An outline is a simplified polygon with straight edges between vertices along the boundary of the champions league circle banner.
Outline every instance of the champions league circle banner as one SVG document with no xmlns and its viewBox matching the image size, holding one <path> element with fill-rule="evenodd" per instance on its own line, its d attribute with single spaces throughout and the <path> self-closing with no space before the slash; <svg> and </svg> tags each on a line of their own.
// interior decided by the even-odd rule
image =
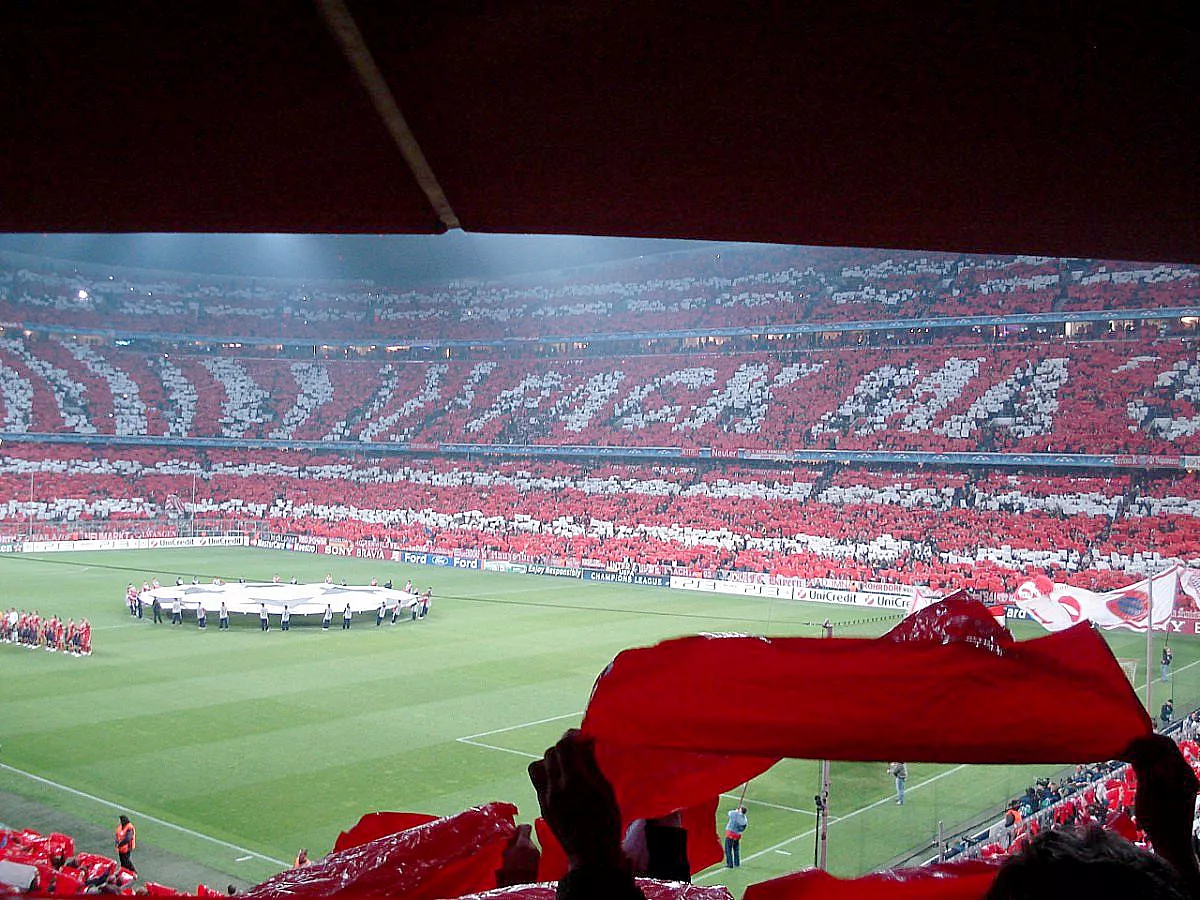
<svg viewBox="0 0 1200 900">
<path fill-rule="evenodd" d="M 307 584 L 273 583 L 223 583 L 170 586 L 141 592 L 141 601 L 150 606 L 155 598 L 168 609 L 177 598 L 183 610 L 194 610 L 201 606 L 208 612 L 218 612 L 223 601 L 229 613 L 258 614 L 265 604 L 268 613 L 278 615 L 286 608 L 292 615 L 322 615 L 328 606 L 336 614 L 342 613 L 348 604 L 353 613 L 377 611 L 381 604 L 390 612 L 397 607 L 408 610 L 419 602 L 419 596 L 404 591 L 375 586 L 341 585 L 325 583 Z"/>
</svg>

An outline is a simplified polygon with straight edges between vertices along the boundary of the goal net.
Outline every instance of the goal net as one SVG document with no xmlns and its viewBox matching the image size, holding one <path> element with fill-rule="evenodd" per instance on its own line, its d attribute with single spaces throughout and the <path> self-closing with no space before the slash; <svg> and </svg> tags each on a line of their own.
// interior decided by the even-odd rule
<svg viewBox="0 0 1200 900">
<path fill-rule="evenodd" d="M 1118 658 L 1117 662 L 1128 679 L 1131 685 L 1135 685 L 1136 676 L 1139 662 L 1137 658 Z"/>
</svg>

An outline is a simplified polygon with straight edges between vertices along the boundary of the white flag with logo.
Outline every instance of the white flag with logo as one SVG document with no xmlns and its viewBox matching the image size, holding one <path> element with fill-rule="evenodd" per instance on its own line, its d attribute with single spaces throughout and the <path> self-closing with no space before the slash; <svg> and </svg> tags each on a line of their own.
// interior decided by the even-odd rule
<svg viewBox="0 0 1200 900">
<path fill-rule="evenodd" d="M 1187 567 L 1181 567 L 1179 571 L 1179 594 L 1178 599 L 1182 605 L 1189 606 L 1195 609 L 1200 609 L 1200 569 Z"/>
<path fill-rule="evenodd" d="M 1145 632 L 1148 619 L 1154 629 L 1164 629 L 1175 608 L 1176 596 L 1181 584 L 1181 568 L 1175 566 L 1162 573 L 1115 591 L 1100 593 L 1053 582 L 1047 577 L 1042 576 L 1020 584 L 1014 596 L 1015 605 L 1048 630 L 1059 631 L 1084 621 L 1090 621 L 1105 629 L 1122 628 Z"/>
</svg>

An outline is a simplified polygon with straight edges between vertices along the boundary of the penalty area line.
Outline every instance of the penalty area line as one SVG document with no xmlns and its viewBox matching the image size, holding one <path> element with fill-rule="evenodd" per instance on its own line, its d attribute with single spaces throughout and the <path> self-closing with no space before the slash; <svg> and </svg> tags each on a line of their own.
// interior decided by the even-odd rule
<svg viewBox="0 0 1200 900">
<path fill-rule="evenodd" d="M 576 717 L 583 715 L 583 711 L 571 713 L 537 720 L 465 736 L 455 739 L 463 743 L 474 739 L 517 730 L 525 728 Z"/>
<path fill-rule="evenodd" d="M 543 755 L 530 753 L 477 740 L 479 738 L 515 731 L 526 728 L 577 717 L 582 716 L 584 712 L 580 711 L 532 721 L 456 738 L 456 742 L 468 745 L 519 756 L 528 759 L 541 759 Z"/>
<path fill-rule="evenodd" d="M 516 755 L 529 759 L 541 759 L 543 755 L 530 753 L 513 749 L 472 740 L 460 737 L 455 739 L 456 742 L 472 746 Z"/>
<path fill-rule="evenodd" d="M 0 763 L 0 769 L 26 778 L 33 781 L 88 800 L 193 837 L 198 838 L 247 855 L 235 861 L 241 861 L 256 858 L 279 866 L 290 867 L 288 863 L 235 844 L 190 829 L 137 810 L 123 804 L 119 804 L 6 764 Z"/>
</svg>

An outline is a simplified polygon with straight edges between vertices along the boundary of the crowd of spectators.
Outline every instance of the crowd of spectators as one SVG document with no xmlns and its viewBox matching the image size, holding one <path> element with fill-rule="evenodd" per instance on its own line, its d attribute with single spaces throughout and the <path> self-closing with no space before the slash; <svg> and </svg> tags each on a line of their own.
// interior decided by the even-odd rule
<svg viewBox="0 0 1200 900">
<path fill-rule="evenodd" d="M 1195 346 L 1178 340 L 982 346 L 815 349 L 793 353 L 747 352 L 556 360 L 544 358 L 391 362 L 345 359 L 302 362 L 234 355 L 215 357 L 119 348 L 59 339 L 5 335 L 0 340 L 0 429 L 15 432 L 60 432 L 94 435 L 440 444 L 712 448 L 719 452 L 870 451 L 1187 454 L 1200 430 L 1200 363 Z"/>
<path fill-rule="evenodd" d="M 91 656 L 91 641 L 92 629 L 87 619 L 83 619 L 77 624 L 73 618 L 62 620 L 56 615 L 43 618 L 37 610 L 25 611 L 10 607 L 0 618 L 0 642 L 23 646 L 29 649 L 43 649 L 49 652 L 61 652 L 76 656 Z"/>
<path fill-rule="evenodd" d="M 110 857 L 77 849 L 75 839 L 69 835 L 57 832 L 44 834 L 32 829 L 8 829 L 0 826 L 0 860 L 22 867 L 19 871 L 35 870 L 24 889 L 30 893 L 42 896 L 69 896 L 85 894 L 167 896 L 183 896 L 189 893 L 152 881 L 137 882 L 138 874 Z M 237 893 L 232 885 L 224 893 L 201 884 L 191 894 L 198 897 L 227 897 Z M 0 881 L 0 895 L 9 886 Z"/>
<path fill-rule="evenodd" d="M 740 327 L 965 315 L 1000 315 L 1085 309 L 1161 308 L 1194 304 L 1200 270 L 1185 265 L 822 248 L 743 246 L 697 250 L 565 271 L 427 286 L 308 282 L 120 271 L 0 253 L 0 320 L 24 324 L 40 322 L 204 337 L 382 341 L 447 339 L 488 340 L 502 334 L 522 338 Z"/>
<path fill-rule="evenodd" d="M 224 520 L 243 530 L 301 534 L 525 561 L 703 574 L 738 570 L 802 578 L 919 584 L 943 591 L 962 586 L 989 593 L 1009 593 L 1030 576 L 1043 575 L 1089 589 L 1117 588 L 1177 561 L 1200 561 L 1200 487 L 1195 476 L 1000 474 L 993 471 L 876 471 L 837 466 L 818 468 L 763 468 L 701 464 L 662 466 L 554 462 L 502 462 L 392 457 L 358 460 L 293 452 L 156 449 L 85 451 L 75 447 L 5 447 L 0 462 L 0 528 L 12 534 L 31 524 L 67 535 L 120 526 L 159 536 L 194 520 Z"/>
</svg>

